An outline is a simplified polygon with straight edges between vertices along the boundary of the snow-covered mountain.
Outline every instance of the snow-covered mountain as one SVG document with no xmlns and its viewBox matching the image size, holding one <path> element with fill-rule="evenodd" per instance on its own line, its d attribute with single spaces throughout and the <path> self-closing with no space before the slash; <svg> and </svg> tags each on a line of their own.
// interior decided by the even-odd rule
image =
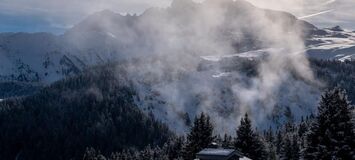
<svg viewBox="0 0 355 160">
<path fill-rule="evenodd" d="M 32 34 L 24 33 L 8 33 L 0 35 L 0 58 L 1 56 L 0 72 L 1 81 L 9 81 L 32 82 L 41 82 L 47 84 L 58 80 L 64 77 L 78 72 L 77 64 L 73 63 L 71 57 L 70 59 L 66 53 L 66 49 L 62 45 L 60 37 L 45 33 L 36 33 Z"/>
<path fill-rule="evenodd" d="M 134 55 L 140 55 L 142 51 L 147 53 L 157 52 L 155 46 L 166 43 L 164 38 L 159 34 L 165 34 L 166 28 L 173 30 L 181 30 L 180 34 L 186 34 L 188 40 L 189 31 L 195 31 L 192 27 L 201 26 L 201 33 L 195 34 L 194 36 L 210 35 L 209 31 L 203 29 L 203 25 L 210 22 L 202 19 L 200 23 L 194 22 L 194 8 L 204 8 L 188 0 L 183 1 L 174 1 L 171 8 L 165 9 L 159 9 L 153 8 L 148 10 L 140 16 L 132 15 L 123 16 L 108 10 L 94 14 L 78 24 L 63 35 L 57 36 L 47 33 L 4 33 L 0 34 L 0 79 L 3 81 L 24 81 L 50 83 L 60 79 L 66 76 L 75 74 L 87 66 L 94 65 L 111 61 Z M 239 1 L 235 3 L 226 0 L 222 3 L 217 3 L 227 9 L 226 17 L 223 17 L 226 25 L 220 27 L 218 32 L 220 40 L 224 41 L 231 40 L 235 50 L 230 53 L 231 55 L 246 56 L 250 53 L 250 56 L 258 56 L 254 53 L 265 50 L 259 44 L 260 39 L 254 35 L 249 27 L 251 22 L 249 15 L 256 10 L 264 11 L 270 18 L 281 17 L 294 26 L 302 25 L 306 34 L 310 34 L 306 40 L 308 53 L 310 57 L 325 59 L 336 59 L 340 60 L 351 59 L 354 57 L 355 40 L 355 33 L 342 30 L 341 27 L 321 30 L 304 21 L 298 20 L 293 16 L 287 13 L 258 9 L 244 1 Z M 211 0 L 202 4 L 207 8 L 215 2 Z M 237 23 L 238 29 L 228 27 L 234 27 L 233 23 Z M 154 21 L 154 19 L 159 20 L 163 19 L 168 21 Z M 217 19 L 221 17 L 212 17 Z"/>
<path fill-rule="evenodd" d="M 229 0 L 208 0 L 201 4 L 195 3 L 190 0 L 175 0 L 170 8 L 163 9 L 153 8 L 148 10 L 141 15 L 123 15 L 108 11 L 99 12 L 87 18 L 70 29 L 64 34 L 58 36 L 46 33 L 6 33 L 0 34 L 0 82 L 21 82 L 47 84 L 78 73 L 88 67 L 111 62 L 132 60 L 132 64 L 124 67 L 126 71 L 135 84 L 138 95 L 135 102 L 146 112 L 152 111 L 158 118 L 167 123 L 176 130 L 183 131 L 187 128 L 183 120 L 202 111 L 212 114 L 216 123 L 225 124 L 220 126 L 219 130 L 229 130 L 227 122 L 235 123 L 248 105 L 254 105 L 251 109 L 255 119 L 261 125 L 273 123 L 281 123 L 286 117 L 279 117 L 288 108 L 297 115 L 296 119 L 315 110 L 311 106 L 316 106 L 320 93 L 319 84 L 292 75 L 295 69 L 284 75 L 277 72 L 273 76 L 282 78 L 275 88 L 271 87 L 265 82 L 266 87 L 272 88 L 275 94 L 269 97 L 271 93 L 262 94 L 254 91 L 263 90 L 251 84 L 269 80 L 257 78 L 255 66 L 247 64 L 257 63 L 261 59 L 268 58 L 269 53 L 279 53 L 293 51 L 307 54 L 310 58 L 339 60 L 341 61 L 355 59 L 355 33 L 339 28 L 319 29 L 306 21 L 300 20 L 288 13 L 257 8 L 242 0 L 235 1 Z M 280 33 L 285 33 L 285 36 L 293 37 L 296 33 L 306 46 L 302 50 L 283 48 L 285 44 L 275 45 L 282 38 L 274 38 Z M 271 113 L 265 121 L 262 115 L 264 112 Z M 254 101 L 250 100 L 249 96 L 260 98 Z"/>
<path fill-rule="evenodd" d="M 4 33 L 0 34 L 0 76 L 2 81 L 25 81 L 50 83 L 60 79 L 68 75 L 72 75 L 79 72 L 84 67 L 112 61 L 133 55 L 142 54 L 138 52 L 155 52 L 153 43 L 165 43 L 159 39 L 153 38 L 159 38 L 159 30 L 165 27 L 178 26 L 171 29 L 182 29 L 181 34 L 194 30 L 190 24 L 195 18 L 190 15 L 194 14 L 192 8 L 197 8 L 199 4 L 186 0 L 182 1 L 174 1 L 171 8 L 165 9 L 159 9 L 153 8 L 148 10 L 140 16 L 130 15 L 124 16 L 107 10 L 94 14 L 78 24 L 63 35 L 57 36 L 47 33 L 36 33 L 32 34 L 24 33 Z M 308 54 L 312 57 L 326 59 L 337 59 L 339 60 L 350 59 L 354 56 L 355 36 L 355 32 L 348 32 L 338 28 L 319 30 L 312 25 L 304 21 L 298 20 L 293 16 L 287 13 L 266 10 L 265 13 L 272 18 L 281 16 L 294 26 L 300 25 L 305 26 L 305 34 L 312 34 L 307 40 L 308 48 Z M 246 52 L 251 50 L 262 49 L 258 44 L 259 39 L 254 36 L 248 28 L 250 25 L 248 14 L 256 10 L 260 10 L 243 1 L 239 1 L 236 3 L 226 0 L 221 4 L 226 6 L 228 12 L 225 18 L 226 26 L 221 26 L 219 33 L 221 40 L 232 39 L 235 51 L 231 54 L 246 56 Z M 166 22 L 154 21 L 158 17 L 163 17 L 170 21 Z M 238 23 L 238 29 L 227 27 L 233 27 L 227 23 Z M 215 1 L 211 0 L 203 4 L 207 6 L 212 5 Z M 208 22 L 202 22 L 196 25 L 203 29 L 203 24 Z M 201 31 L 201 34 L 209 35 L 208 31 Z M 250 53 L 255 56 L 255 50 Z M 239 30 L 239 33 L 231 31 Z"/>
</svg>

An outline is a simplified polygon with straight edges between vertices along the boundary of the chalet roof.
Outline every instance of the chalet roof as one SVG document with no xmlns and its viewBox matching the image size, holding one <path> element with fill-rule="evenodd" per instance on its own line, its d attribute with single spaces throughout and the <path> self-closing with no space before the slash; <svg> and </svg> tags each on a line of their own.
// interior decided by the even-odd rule
<svg viewBox="0 0 355 160">
<path fill-rule="evenodd" d="M 208 148 L 204 149 L 198 153 L 196 154 L 199 155 L 210 155 L 223 156 L 227 156 L 231 155 L 235 153 L 235 150 L 233 149 L 221 149 L 211 148 Z"/>
<path fill-rule="evenodd" d="M 237 153 L 236 150 L 232 149 L 228 149 L 212 148 L 206 148 L 196 154 L 196 157 L 201 160 L 229 160 L 233 157 L 237 156 L 239 155 L 235 153 Z"/>
<path fill-rule="evenodd" d="M 196 154 L 197 159 L 204 160 L 228 160 L 238 158 L 244 160 L 250 160 L 249 158 L 245 157 L 244 156 L 242 153 L 237 150 L 232 149 L 214 148 L 206 148 Z"/>
</svg>

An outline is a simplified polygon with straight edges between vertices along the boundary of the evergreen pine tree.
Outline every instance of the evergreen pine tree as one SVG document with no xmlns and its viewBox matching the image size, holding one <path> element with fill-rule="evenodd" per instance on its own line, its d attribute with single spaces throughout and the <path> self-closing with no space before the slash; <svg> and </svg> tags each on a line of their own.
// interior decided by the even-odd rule
<svg viewBox="0 0 355 160">
<path fill-rule="evenodd" d="M 184 159 L 194 159 L 196 153 L 207 147 L 212 143 L 214 139 L 213 134 L 213 126 L 210 120 L 209 116 L 207 116 L 203 113 L 202 112 L 200 116 L 195 118 L 194 123 L 189 134 L 187 136 L 187 141 L 185 146 L 184 147 L 183 155 Z"/>
<path fill-rule="evenodd" d="M 283 139 L 282 141 L 282 132 L 279 130 L 278 129 L 275 141 L 276 153 L 279 154 L 281 153 L 282 143 Z"/>
<path fill-rule="evenodd" d="M 296 134 L 298 134 L 300 138 L 304 136 L 304 134 L 307 132 L 308 128 L 307 123 L 308 122 L 304 121 L 303 116 L 300 125 L 299 123 L 298 129 L 298 133 Z"/>
<path fill-rule="evenodd" d="M 172 138 L 165 144 L 163 148 L 164 152 L 166 152 L 166 155 L 167 153 L 169 159 L 177 159 L 182 157 L 182 152 L 184 141 L 184 137 L 179 137 L 175 138 Z"/>
<path fill-rule="evenodd" d="M 300 153 L 301 155 L 301 152 L 305 149 L 306 145 L 306 134 L 308 131 L 308 126 L 307 122 L 309 121 L 305 121 L 303 118 L 303 116 L 301 122 L 298 126 L 297 134 L 298 136 L 298 141 Z"/>
<path fill-rule="evenodd" d="M 224 148 L 228 148 L 233 147 L 232 138 L 232 137 L 226 134 L 225 133 L 222 143 L 222 147 Z"/>
<path fill-rule="evenodd" d="M 293 135 L 291 144 L 292 150 L 292 155 L 291 159 L 295 160 L 299 160 L 300 158 L 300 150 L 299 139 L 297 135 Z"/>
<path fill-rule="evenodd" d="M 307 145 L 304 154 L 304 159 L 342 159 L 346 160 L 355 158 L 355 142 L 354 127 L 351 121 L 353 108 L 347 99 L 346 92 L 338 88 L 334 89 L 335 90 L 327 91 L 322 97 L 320 103 L 318 107 L 318 114 L 315 120 L 312 124 L 309 132 L 307 138 Z"/>
<path fill-rule="evenodd" d="M 292 159 L 292 141 L 290 135 L 286 134 L 282 142 L 280 153 L 280 159 L 283 160 L 287 160 Z"/>
<path fill-rule="evenodd" d="M 254 160 L 258 160 L 259 159 L 263 160 L 266 159 L 266 154 L 265 147 L 259 136 L 252 130 L 252 127 L 250 119 L 248 118 L 248 114 L 245 114 L 245 117 L 241 119 L 241 123 L 236 132 L 237 136 L 235 140 L 235 148 L 242 152 L 246 156 Z"/>
<path fill-rule="evenodd" d="M 191 126 L 191 120 L 189 114 L 187 112 L 183 115 L 184 121 L 186 126 Z"/>
<path fill-rule="evenodd" d="M 299 136 L 298 132 L 299 132 L 298 128 L 295 123 L 290 122 L 286 122 L 288 123 L 284 124 L 284 129 L 279 133 L 282 133 L 281 144 L 280 152 L 279 153 L 280 159 L 287 160 L 298 160 L 300 157 L 300 146 L 299 139 L 298 135 Z"/>
<path fill-rule="evenodd" d="M 83 160 L 105 160 L 107 159 L 93 148 L 87 148 L 83 157 Z"/>
<path fill-rule="evenodd" d="M 274 143 L 275 137 L 274 139 L 274 134 L 272 129 L 270 126 L 269 130 L 265 131 L 264 135 L 266 143 L 266 147 L 267 155 L 268 156 L 267 159 L 270 160 L 275 160 L 277 156 L 276 155 L 276 148 Z"/>
</svg>

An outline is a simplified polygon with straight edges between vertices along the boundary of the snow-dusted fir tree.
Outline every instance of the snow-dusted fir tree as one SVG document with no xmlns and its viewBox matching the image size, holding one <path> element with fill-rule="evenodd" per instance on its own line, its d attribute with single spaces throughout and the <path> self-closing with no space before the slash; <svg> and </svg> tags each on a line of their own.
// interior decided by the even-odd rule
<svg viewBox="0 0 355 160">
<path fill-rule="evenodd" d="M 307 143 L 306 147 L 304 151 L 304 159 L 341 159 L 346 160 L 355 159 L 355 144 L 354 125 L 351 121 L 352 116 L 352 112 L 354 108 L 347 99 L 345 91 L 336 87 L 335 89 L 326 92 L 322 97 L 320 103 L 318 107 L 318 114 L 315 120 L 312 124 L 309 132 L 307 136 Z"/>
<path fill-rule="evenodd" d="M 204 148 L 208 147 L 213 141 L 215 137 L 213 135 L 213 126 L 211 122 L 210 121 L 210 117 L 206 115 L 202 112 L 200 116 L 195 118 L 193 125 L 190 132 L 187 136 L 187 141 L 184 147 L 183 152 L 184 159 L 193 159 L 195 158 L 195 154 L 200 151 Z"/>
<path fill-rule="evenodd" d="M 241 123 L 236 132 L 237 136 L 235 140 L 235 148 L 242 152 L 246 156 L 254 160 L 262 159 L 263 160 L 267 158 L 266 153 L 265 147 L 263 143 L 258 134 L 255 133 L 252 128 L 251 122 L 248 116 L 248 114 L 245 114 L 245 117 L 241 119 Z"/>
<path fill-rule="evenodd" d="M 277 134 L 276 132 L 275 143 L 274 141 L 276 149 L 276 153 L 279 154 L 281 153 L 282 144 L 283 140 L 283 136 L 281 131 L 278 129 Z"/>
<path fill-rule="evenodd" d="M 264 133 L 264 138 L 266 143 L 265 144 L 267 155 L 268 156 L 267 159 L 270 160 L 275 160 L 277 158 L 275 142 L 274 132 L 272 128 L 271 129 L 271 125 L 270 128 L 266 131 Z"/>
<path fill-rule="evenodd" d="M 233 140 L 232 136 L 231 136 L 227 134 L 225 134 L 221 143 L 221 146 L 224 148 L 228 148 L 233 147 Z"/>
<path fill-rule="evenodd" d="M 282 160 L 299 160 L 300 158 L 300 149 L 299 140 L 299 136 L 295 130 L 290 130 L 288 133 L 287 130 L 286 128 L 282 135 L 282 140 L 279 154 L 279 158 Z"/>
</svg>

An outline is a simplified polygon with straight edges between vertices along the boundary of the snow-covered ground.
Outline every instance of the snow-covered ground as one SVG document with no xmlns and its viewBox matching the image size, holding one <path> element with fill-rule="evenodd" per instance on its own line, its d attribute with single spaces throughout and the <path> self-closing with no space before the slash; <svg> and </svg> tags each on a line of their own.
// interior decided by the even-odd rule
<svg viewBox="0 0 355 160">
<path fill-rule="evenodd" d="M 355 58 L 355 33 L 350 31 L 345 31 L 341 29 L 339 30 L 325 29 L 323 30 L 327 33 L 325 35 L 317 36 L 315 36 L 307 40 L 312 43 L 311 44 L 307 46 L 307 53 L 310 57 L 318 59 L 327 59 L 343 61 L 348 60 L 354 60 Z"/>
<path fill-rule="evenodd" d="M 329 37 L 320 37 L 318 38 L 313 38 L 313 40 L 317 41 L 321 41 L 321 43 L 314 45 L 309 46 L 308 48 L 311 49 L 320 49 L 324 50 L 331 49 L 343 49 L 355 46 L 355 40 L 349 38 L 345 38 Z"/>
<path fill-rule="evenodd" d="M 223 59 L 234 58 L 236 57 L 243 58 L 250 60 L 251 60 L 262 57 L 266 55 L 271 52 L 276 52 L 281 50 L 283 49 L 271 48 L 265 48 L 267 49 L 262 49 L 249 51 L 240 53 L 233 54 L 227 55 L 221 55 L 213 56 L 215 55 L 207 56 L 202 56 L 201 58 L 205 60 L 210 61 L 217 62 Z"/>
<path fill-rule="evenodd" d="M 310 44 L 306 46 L 305 51 L 300 51 L 300 53 L 305 52 L 309 57 L 317 59 L 332 60 L 338 60 L 343 62 L 346 60 L 355 60 L 355 33 L 348 31 L 333 31 L 329 29 L 323 29 L 327 34 L 319 36 L 312 37 L 307 40 Z M 213 62 L 217 62 L 223 59 L 237 57 L 248 59 L 250 60 L 262 57 L 272 52 L 279 52 L 282 48 L 267 48 L 263 49 L 255 50 L 245 52 L 227 55 L 218 55 L 202 56 L 201 58 L 205 60 Z"/>
</svg>

